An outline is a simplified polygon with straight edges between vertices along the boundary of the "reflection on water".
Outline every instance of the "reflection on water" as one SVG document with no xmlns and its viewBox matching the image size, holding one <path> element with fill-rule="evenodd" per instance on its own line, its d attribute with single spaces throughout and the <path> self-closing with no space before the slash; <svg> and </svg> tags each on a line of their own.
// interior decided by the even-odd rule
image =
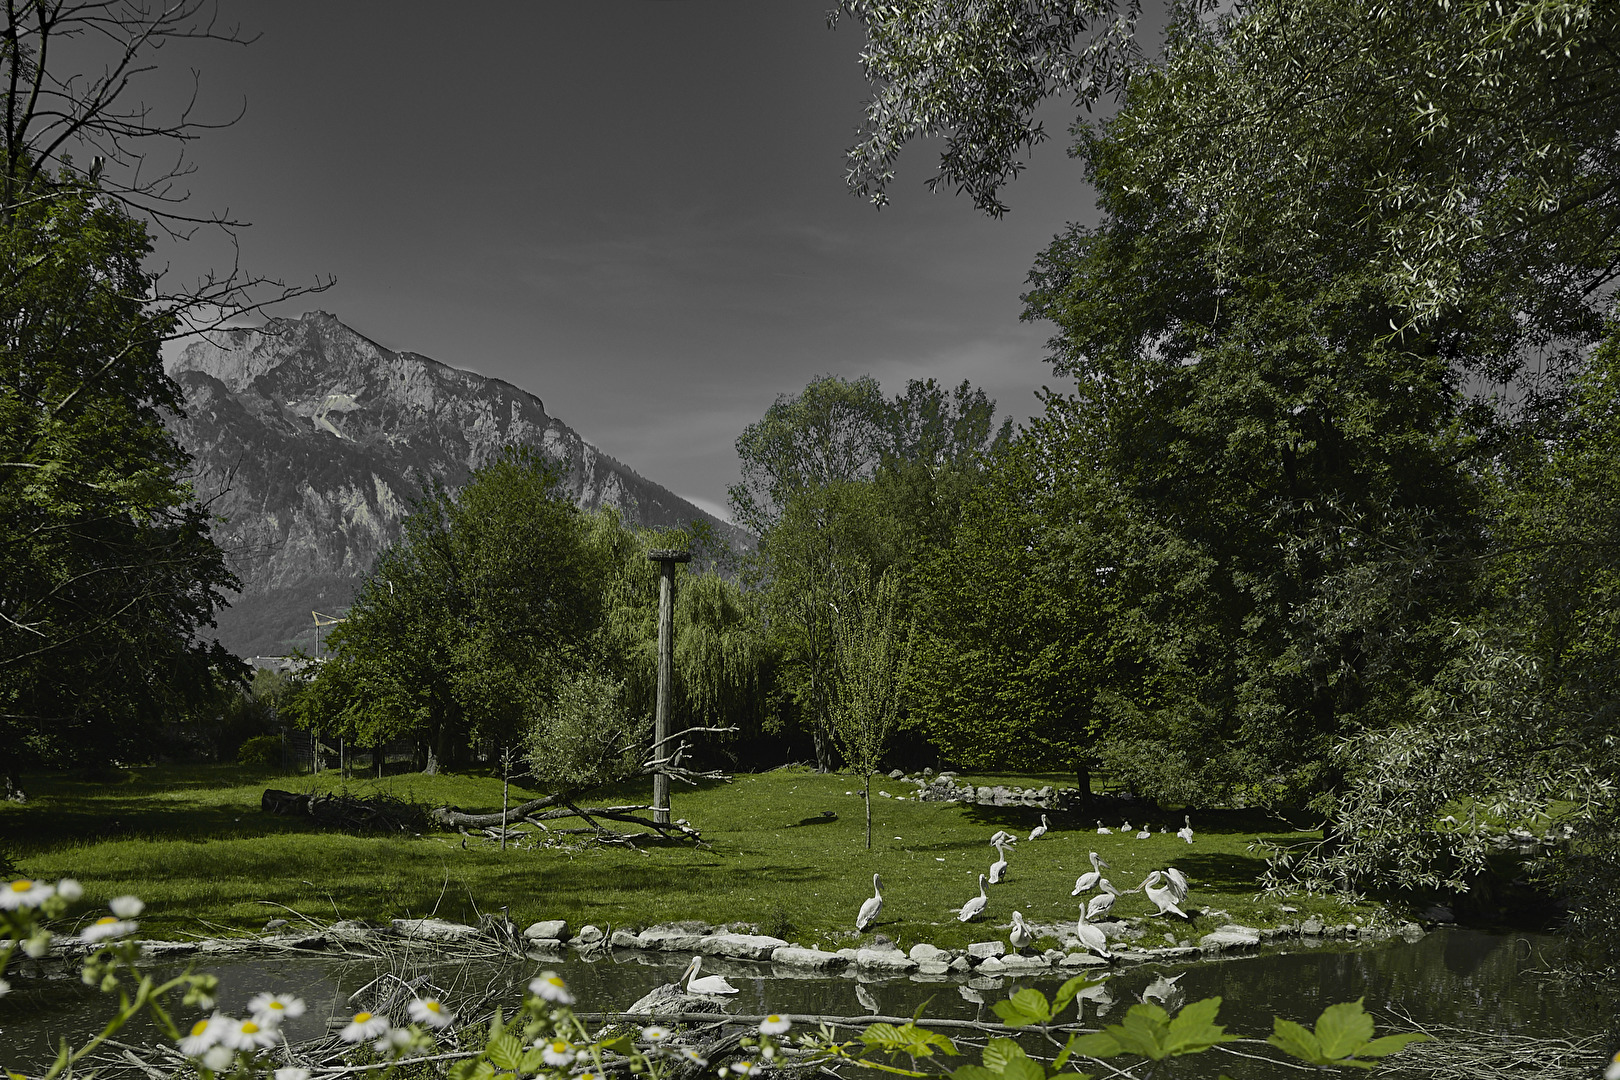
<svg viewBox="0 0 1620 1080">
<path fill-rule="evenodd" d="M 1127 1008 L 1145 996 L 1170 1008 L 1216 994 L 1224 998 L 1219 1019 L 1235 1034 L 1265 1035 L 1275 1014 L 1309 1024 L 1328 1004 L 1362 998 L 1374 1012 L 1402 1011 L 1420 1022 L 1534 1035 L 1602 1031 L 1614 1001 L 1596 999 L 1591 987 L 1572 986 L 1541 976 L 1562 957 L 1562 941 L 1544 934 L 1495 935 L 1460 929 L 1437 931 L 1415 944 L 1294 946 L 1286 950 L 1216 962 L 1133 966 L 1085 992 L 1080 1002 L 1086 1022 L 1118 1022 Z M 1032 985 L 1051 993 L 1063 980 L 1055 975 L 1016 980 L 870 980 L 855 975 L 788 978 L 766 964 L 704 960 L 741 989 L 729 1007 L 740 1014 L 773 1012 L 846 1016 L 909 1015 L 926 1001 L 925 1016 L 995 1020 L 988 1007 L 1016 985 Z M 287 1024 L 293 1041 L 325 1035 L 327 1019 L 349 1014 L 348 997 L 385 970 L 374 962 L 314 957 L 235 960 L 201 966 L 221 978 L 220 1007 L 239 1016 L 252 994 L 269 989 L 299 994 L 310 1004 L 306 1015 Z M 683 973 L 683 957 L 624 953 L 591 961 L 569 958 L 547 964 L 434 969 L 433 978 L 451 1000 L 503 985 L 515 1001 L 534 972 L 547 965 L 565 974 L 583 1009 L 618 1010 Z M 36 1073 L 58 1037 L 80 1042 L 106 1018 L 105 1000 L 65 979 L 46 984 L 19 976 L 12 992 L 0 1001 L 0 1065 Z M 157 1034 L 147 1025 L 127 1041 L 147 1042 Z M 1380 1015 L 1381 1032 L 1396 1021 Z"/>
</svg>

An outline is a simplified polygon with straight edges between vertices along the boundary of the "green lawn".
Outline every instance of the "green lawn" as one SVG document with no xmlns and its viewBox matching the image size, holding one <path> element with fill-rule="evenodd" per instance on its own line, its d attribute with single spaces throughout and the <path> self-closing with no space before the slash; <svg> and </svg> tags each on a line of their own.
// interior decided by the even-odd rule
<svg viewBox="0 0 1620 1080">
<path fill-rule="evenodd" d="M 94 899 L 132 892 L 149 901 L 142 932 L 169 938 L 230 929 L 257 930 L 284 905 L 317 918 L 385 919 L 432 914 L 464 922 L 506 906 L 519 925 L 545 917 L 622 928 L 683 919 L 756 923 L 762 931 L 829 948 L 857 943 L 852 921 L 876 871 L 884 875 L 885 909 L 877 929 L 906 946 L 921 940 L 948 947 L 999 935 L 1015 908 L 1036 922 L 1071 922 L 1079 905 L 1069 894 L 1093 849 L 1113 866 L 1106 874 L 1120 889 L 1137 886 L 1149 870 L 1175 864 L 1194 883 L 1188 906 L 1226 910 L 1234 922 L 1265 926 L 1316 913 L 1335 923 L 1368 918 L 1376 909 L 1322 898 L 1292 898 L 1295 916 L 1253 891 L 1264 861 L 1247 849 L 1256 838 L 1299 837 L 1287 824 L 1247 810 L 1195 814 L 1196 842 L 1190 847 L 1169 833 L 1147 840 L 1095 834 L 1095 819 L 1054 818 L 1050 833 L 1013 851 L 1009 881 L 990 889 L 991 901 L 981 924 L 961 925 L 953 911 L 977 892 L 976 878 L 996 858 L 987 838 L 1000 827 L 1026 836 L 1039 812 L 874 797 L 874 847 L 866 852 L 857 779 L 791 768 L 674 792 L 674 811 L 703 831 L 706 847 L 649 845 L 637 851 L 580 844 L 499 852 L 492 842 L 443 833 L 393 837 L 348 835 L 259 811 L 260 792 L 267 786 L 306 791 L 340 786 L 334 774 L 294 777 L 232 767 L 149 767 L 110 784 L 32 777 L 27 805 L 0 804 L 0 850 L 11 852 L 23 873 L 42 878 L 77 876 Z M 353 795 L 381 791 L 418 802 L 498 811 L 502 794 L 498 777 L 410 775 L 346 782 Z M 1115 915 L 1144 915 L 1155 909 L 1141 895 L 1121 897 Z M 650 792 L 629 788 L 591 801 L 646 801 Z M 1057 777 L 962 777 L 1030 785 L 1062 781 Z M 1164 927 L 1184 939 L 1226 919 Z M 875 777 L 872 789 L 910 795 L 915 786 Z M 839 814 L 830 824 L 798 825 L 826 809 Z M 514 785 L 513 803 L 535 793 Z"/>
</svg>

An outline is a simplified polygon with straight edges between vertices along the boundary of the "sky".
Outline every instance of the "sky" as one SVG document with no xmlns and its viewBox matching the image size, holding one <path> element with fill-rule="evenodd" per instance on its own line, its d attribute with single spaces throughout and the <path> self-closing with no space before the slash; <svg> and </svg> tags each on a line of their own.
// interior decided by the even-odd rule
<svg viewBox="0 0 1620 1080">
<path fill-rule="evenodd" d="M 1034 257 L 1069 220 L 1094 221 L 1093 197 L 1063 135 L 1073 113 L 1059 103 L 1043 115 L 1052 134 L 1004 197 L 1013 210 L 999 221 L 979 214 L 965 197 L 927 192 L 938 146 L 909 147 L 888 207 L 879 211 L 845 190 L 842 153 L 854 139 L 868 92 L 857 59 L 865 36 L 855 23 L 827 29 L 828 0 L 591 0 L 590 4 L 221 2 L 222 16 L 258 38 L 248 47 L 204 43 L 165 51 L 138 90 L 158 103 L 198 76 L 200 117 L 240 120 L 191 144 L 190 206 L 251 221 L 238 240 L 244 269 L 297 284 L 335 276 L 335 287 L 269 309 L 288 318 L 323 309 L 377 342 L 508 381 L 542 398 L 548 411 L 605 451 L 708 510 L 722 512 L 738 471 L 734 440 L 781 395 L 797 392 L 817 375 L 875 376 L 892 395 L 913 378 L 974 382 L 1018 421 L 1038 412 L 1040 387 L 1063 388 L 1044 359 L 1051 325 L 1021 323 L 1019 295 Z M 159 253 L 181 279 L 234 258 L 221 237 L 204 235 Z"/>
</svg>

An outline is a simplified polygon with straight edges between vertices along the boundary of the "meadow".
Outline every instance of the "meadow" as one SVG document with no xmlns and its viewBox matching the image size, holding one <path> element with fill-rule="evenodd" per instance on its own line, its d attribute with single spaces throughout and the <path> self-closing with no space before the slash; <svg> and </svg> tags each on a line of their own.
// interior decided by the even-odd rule
<svg viewBox="0 0 1620 1080">
<path fill-rule="evenodd" d="M 1107 875 L 1119 889 L 1134 888 L 1152 869 L 1175 865 L 1193 882 L 1187 906 L 1209 912 L 1194 925 L 1155 917 L 1144 945 L 1189 940 L 1225 921 L 1265 927 L 1316 915 L 1333 924 L 1376 918 L 1378 905 L 1320 897 L 1271 897 L 1255 891 L 1264 862 L 1254 842 L 1302 838 L 1287 822 L 1253 810 L 1195 812 L 1193 845 L 1175 838 L 1180 814 L 1154 819 L 1149 840 L 1096 833 L 1095 815 L 1053 815 L 1051 831 L 1034 842 L 1022 839 L 1039 820 L 1039 811 L 874 797 L 873 849 L 865 850 L 858 778 L 790 767 L 674 791 L 673 812 L 702 831 L 703 844 L 643 844 L 636 850 L 553 834 L 500 851 L 495 841 L 453 833 L 351 834 L 260 811 L 265 787 L 392 797 L 473 811 L 500 810 L 501 780 L 487 775 L 287 776 L 274 771 L 221 766 L 153 766 L 116 771 L 94 780 L 33 776 L 26 804 L 0 803 L 0 847 L 21 873 L 40 878 L 77 877 L 92 898 L 134 893 L 148 901 L 142 936 L 179 938 L 259 931 L 269 919 L 302 914 L 321 921 L 432 916 L 466 922 L 505 910 L 519 926 L 548 917 L 618 929 L 685 920 L 753 924 L 762 932 L 832 949 L 861 942 L 852 922 L 876 872 L 883 876 L 885 907 L 876 930 L 906 947 L 921 940 L 949 947 L 1001 936 L 1015 908 L 1035 924 L 1073 923 L 1080 901 L 1069 894 L 1093 850 L 1112 866 Z M 977 893 L 977 877 L 997 857 L 987 840 L 1000 827 L 1019 834 L 1007 882 L 991 887 L 987 912 L 977 924 L 958 923 L 954 910 Z M 1126 893 L 1115 906 L 1114 916 L 1147 916 L 1156 909 L 1140 894 Z M 963 776 L 965 780 L 1035 785 L 1066 782 L 1067 776 Z M 591 805 L 649 800 L 643 785 L 593 795 Z M 911 796 L 915 786 L 878 777 L 872 790 Z M 512 805 L 540 793 L 514 783 Z"/>
</svg>

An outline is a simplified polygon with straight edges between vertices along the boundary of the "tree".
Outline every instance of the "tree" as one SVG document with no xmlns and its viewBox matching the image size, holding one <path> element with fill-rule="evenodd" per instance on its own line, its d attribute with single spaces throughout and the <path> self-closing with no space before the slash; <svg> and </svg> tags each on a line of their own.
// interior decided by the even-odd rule
<svg viewBox="0 0 1620 1080">
<path fill-rule="evenodd" d="M 899 623 L 898 575 L 890 571 L 880 576 L 874 584 L 869 577 L 846 599 L 845 608 L 833 608 L 834 665 L 836 693 L 831 711 L 831 731 L 848 766 L 862 776 L 866 818 L 866 848 L 871 850 L 871 774 L 877 770 L 900 709 L 900 696 L 911 651 L 909 630 Z"/>
</svg>

